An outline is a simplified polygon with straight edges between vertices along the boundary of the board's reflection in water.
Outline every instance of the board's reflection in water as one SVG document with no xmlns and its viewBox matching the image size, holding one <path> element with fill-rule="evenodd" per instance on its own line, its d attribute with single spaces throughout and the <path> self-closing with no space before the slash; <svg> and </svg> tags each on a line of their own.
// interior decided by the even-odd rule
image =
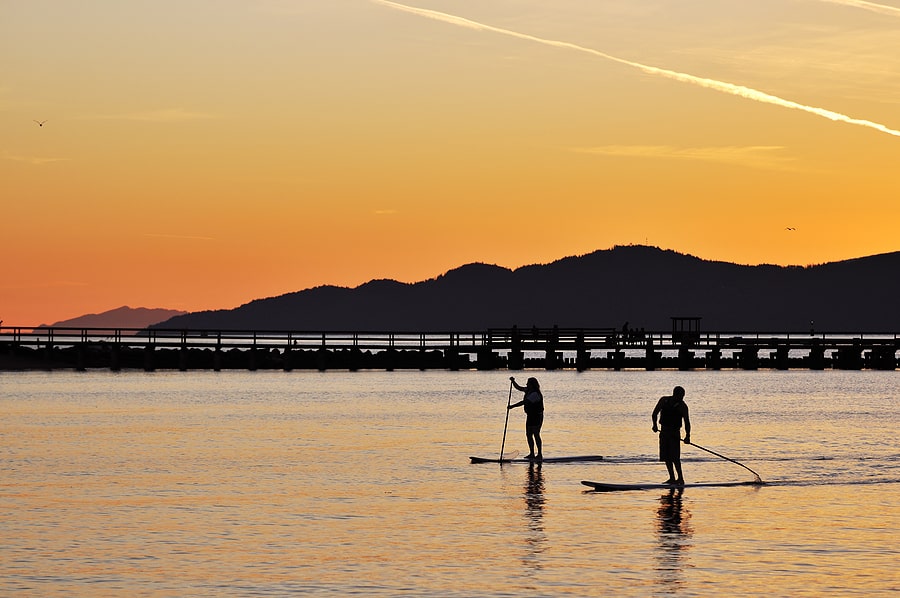
<svg viewBox="0 0 900 598">
<path fill-rule="evenodd" d="M 683 573 L 688 566 L 688 552 L 692 545 L 691 541 L 693 530 L 690 524 L 690 511 L 683 506 L 683 488 L 673 487 L 660 496 L 657 512 L 657 532 L 659 549 L 657 553 L 657 567 L 659 584 L 664 587 L 666 593 L 677 593 L 684 585 Z"/>
<path fill-rule="evenodd" d="M 540 463 L 530 463 L 527 472 L 526 482 L 524 488 L 525 511 L 524 515 L 526 520 L 528 532 L 525 537 L 526 549 L 522 562 L 527 566 L 538 570 L 542 568 L 540 556 L 545 549 L 546 539 L 546 534 L 544 530 L 543 519 L 545 499 L 544 490 L 544 480 Z"/>
</svg>

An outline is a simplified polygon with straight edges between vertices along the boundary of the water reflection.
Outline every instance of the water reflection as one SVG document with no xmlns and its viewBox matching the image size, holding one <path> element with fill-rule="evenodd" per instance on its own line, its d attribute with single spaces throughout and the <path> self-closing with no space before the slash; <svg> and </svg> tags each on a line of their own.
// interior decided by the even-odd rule
<svg viewBox="0 0 900 598">
<path fill-rule="evenodd" d="M 525 513 L 524 511 L 528 532 L 525 537 L 526 550 L 524 558 L 524 564 L 537 569 L 541 568 L 539 556 L 545 550 L 546 536 L 544 529 L 543 518 L 545 501 L 544 488 L 544 480 L 540 463 L 530 463 L 527 472 L 526 483 L 524 487 Z"/>
<path fill-rule="evenodd" d="M 690 524 L 690 511 L 683 507 L 683 488 L 671 488 L 660 497 L 657 512 L 657 532 L 659 547 L 657 554 L 657 562 L 658 580 L 666 594 L 677 594 L 684 586 L 684 570 L 689 566 L 687 562 L 693 530 Z"/>
</svg>

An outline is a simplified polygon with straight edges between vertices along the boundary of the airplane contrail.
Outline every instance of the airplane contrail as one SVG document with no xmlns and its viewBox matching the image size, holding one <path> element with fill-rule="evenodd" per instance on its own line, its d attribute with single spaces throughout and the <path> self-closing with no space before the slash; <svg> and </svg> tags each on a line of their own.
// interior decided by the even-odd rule
<svg viewBox="0 0 900 598">
<path fill-rule="evenodd" d="M 855 118 L 826 109 L 806 105 L 744 86 L 647 65 L 610 55 L 600 51 L 563 41 L 542 38 L 474 21 L 461 17 L 433 10 L 413 7 L 388 0 L 371 0 L 369 1 L 415 15 L 479 31 L 488 31 L 554 47 L 579 51 L 618 63 L 636 68 L 648 74 L 659 76 L 760 102 L 803 111 L 834 121 L 868 127 L 900 138 L 900 132 L 878 123 L 867 120 Z"/>
<path fill-rule="evenodd" d="M 874 12 L 891 16 L 900 17 L 900 8 L 875 3 L 862 0 L 820 0 L 829 3 L 864 9 Z"/>
</svg>

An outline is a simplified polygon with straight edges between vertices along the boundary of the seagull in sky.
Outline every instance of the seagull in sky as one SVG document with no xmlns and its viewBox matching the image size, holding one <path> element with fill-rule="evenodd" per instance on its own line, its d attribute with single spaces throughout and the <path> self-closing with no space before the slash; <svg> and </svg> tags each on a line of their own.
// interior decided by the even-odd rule
<svg viewBox="0 0 900 598">
<path fill-rule="evenodd" d="M 35 122 L 41 127 L 43 126 L 45 122 L 48 122 L 45 120 L 41 121 L 35 120 L 33 121 Z"/>
<path fill-rule="evenodd" d="M 797 229 L 794 227 L 786 227 L 785 231 L 786 230 L 790 231 L 794 231 Z"/>
</svg>

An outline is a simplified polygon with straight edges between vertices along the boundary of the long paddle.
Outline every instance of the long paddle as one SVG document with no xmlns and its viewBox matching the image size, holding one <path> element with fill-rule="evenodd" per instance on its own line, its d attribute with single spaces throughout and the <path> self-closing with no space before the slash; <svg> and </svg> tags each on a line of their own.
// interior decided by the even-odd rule
<svg viewBox="0 0 900 598">
<path fill-rule="evenodd" d="M 511 403 L 511 397 L 513 386 L 513 382 L 510 378 L 510 383 L 508 401 L 506 411 L 506 415 L 500 453 L 499 460 L 501 467 L 503 463 L 503 454 L 505 446 L 505 442 L 507 431 L 509 415 L 509 407 Z"/>
<path fill-rule="evenodd" d="M 744 468 L 753 473 L 756 479 L 756 482 L 761 484 L 763 483 L 761 477 L 754 471 L 745 465 L 733 459 L 727 457 L 716 452 L 699 445 L 692 443 L 686 443 L 726 460 L 736 464 Z"/>
</svg>

